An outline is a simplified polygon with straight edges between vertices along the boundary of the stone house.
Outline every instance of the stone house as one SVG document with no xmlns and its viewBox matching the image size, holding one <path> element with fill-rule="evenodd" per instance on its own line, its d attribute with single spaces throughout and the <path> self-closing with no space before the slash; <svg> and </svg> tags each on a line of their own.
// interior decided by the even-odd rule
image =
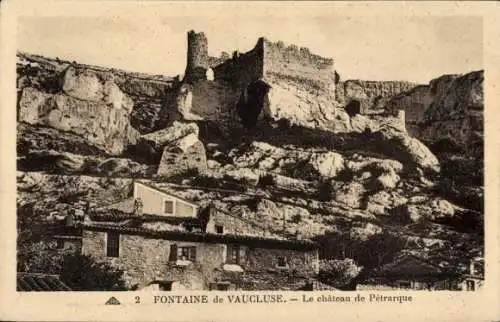
<svg viewBox="0 0 500 322">
<path fill-rule="evenodd" d="M 82 224 L 82 252 L 125 271 L 125 278 L 129 287 L 133 289 L 172 290 L 178 289 L 205 290 L 247 289 L 245 290 L 290 290 L 302 288 L 318 273 L 318 244 L 308 240 L 292 240 L 270 233 L 258 224 L 234 214 L 228 213 L 216 208 L 212 204 L 205 205 L 186 199 L 151 183 L 135 181 L 134 187 L 132 212 L 109 210 L 109 213 L 91 216 Z"/>
<path fill-rule="evenodd" d="M 459 280 L 458 288 L 463 291 L 475 291 L 481 289 L 484 285 L 484 257 L 477 257 L 470 260 L 469 271 L 463 278 Z"/>
</svg>

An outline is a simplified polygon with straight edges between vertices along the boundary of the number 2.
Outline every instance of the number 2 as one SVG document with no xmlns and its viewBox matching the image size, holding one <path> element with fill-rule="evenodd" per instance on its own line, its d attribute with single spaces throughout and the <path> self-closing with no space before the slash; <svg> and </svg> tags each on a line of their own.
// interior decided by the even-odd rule
<svg viewBox="0 0 500 322">
<path fill-rule="evenodd" d="M 138 296 L 135 297 L 135 302 L 136 304 L 140 304 L 140 297 Z"/>
</svg>

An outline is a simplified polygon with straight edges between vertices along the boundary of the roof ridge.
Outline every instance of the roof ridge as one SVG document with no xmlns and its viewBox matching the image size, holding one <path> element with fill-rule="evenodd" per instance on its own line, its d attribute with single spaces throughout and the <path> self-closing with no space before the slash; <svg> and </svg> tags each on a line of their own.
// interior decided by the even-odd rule
<svg viewBox="0 0 500 322">
<path fill-rule="evenodd" d="M 158 231 L 150 229 L 120 226 L 116 226 L 107 224 L 93 223 L 83 223 L 82 226 L 87 228 L 106 229 L 125 232 L 149 234 L 153 236 L 164 237 L 168 235 L 188 236 L 204 238 L 205 237 L 210 237 L 218 239 L 243 240 L 265 241 L 298 245 L 311 246 L 318 246 L 318 244 L 312 241 L 303 239 L 301 240 L 296 240 L 285 238 L 282 239 L 265 236 L 242 235 L 232 234 L 222 234 L 224 235 L 204 232 L 192 232 L 169 230 Z"/>
</svg>

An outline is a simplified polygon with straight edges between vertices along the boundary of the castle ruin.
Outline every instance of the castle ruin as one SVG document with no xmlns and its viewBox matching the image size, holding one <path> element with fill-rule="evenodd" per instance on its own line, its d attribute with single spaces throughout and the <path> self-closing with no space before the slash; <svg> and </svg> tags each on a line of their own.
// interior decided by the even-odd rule
<svg viewBox="0 0 500 322">
<path fill-rule="evenodd" d="M 335 72 L 333 59 L 321 57 L 310 52 L 308 48 L 292 45 L 286 46 L 281 42 L 271 42 L 263 37 L 259 38 L 254 48 L 245 53 L 234 52 L 230 57 L 213 57 L 208 55 L 208 40 L 203 32 L 188 31 L 187 61 L 179 107 L 187 119 L 199 117 L 206 120 L 220 120 L 225 117 L 225 124 L 241 123 L 246 127 L 252 127 L 259 119 L 266 116 L 274 119 L 287 118 L 286 110 L 299 108 L 314 110 L 314 107 L 304 106 L 323 96 L 327 105 L 335 100 L 335 84 L 338 77 Z M 292 97 L 288 97 L 290 90 L 305 98 L 301 103 Z M 333 110 L 333 106 L 324 108 Z M 235 122 L 237 117 L 241 122 Z M 274 97 L 274 103 L 270 102 Z M 313 114 L 306 116 L 311 118 Z"/>
</svg>

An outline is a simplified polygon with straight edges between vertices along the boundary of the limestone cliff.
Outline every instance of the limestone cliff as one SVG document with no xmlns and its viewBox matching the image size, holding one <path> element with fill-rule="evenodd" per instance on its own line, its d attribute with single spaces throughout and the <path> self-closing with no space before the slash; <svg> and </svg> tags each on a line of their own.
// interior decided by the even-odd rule
<svg viewBox="0 0 500 322">
<path fill-rule="evenodd" d="M 434 144 L 444 140 L 453 144 L 471 154 L 479 152 L 475 150 L 481 149 L 483 138 L 483 111 L 484 107 L 483 88 L 484 75 L 483 71 L 477 71 L 462 75 L 446 75 L 430 81 L 429 85 L 419 86 L 392 99 L 387 105 L 388 110 L 405 109 L 406 128 L 409 134 L 429 144 Z"/>
</svg>

